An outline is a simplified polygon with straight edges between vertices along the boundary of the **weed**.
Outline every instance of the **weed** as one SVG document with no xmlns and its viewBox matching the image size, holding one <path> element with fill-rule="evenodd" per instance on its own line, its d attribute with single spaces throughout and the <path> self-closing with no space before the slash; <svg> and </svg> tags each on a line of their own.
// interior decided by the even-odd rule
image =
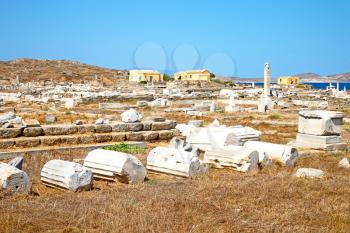
<svg viewBox="0 0 350 233">
<path fill-rule="evenodd" d="M 126 153 L 133 154 L 139 154 L 144 152 L 145 150 L 145 148 L 139 146 L 124 144 L 126 143 L 120 143 L 122 144 L 117 144 L 103 147 L 103 149 L 114 151 Z"/>
</svg>

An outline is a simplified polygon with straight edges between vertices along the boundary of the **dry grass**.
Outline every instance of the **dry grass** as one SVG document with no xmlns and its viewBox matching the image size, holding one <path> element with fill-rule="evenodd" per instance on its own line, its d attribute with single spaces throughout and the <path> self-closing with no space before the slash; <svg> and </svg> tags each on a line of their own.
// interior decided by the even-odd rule
<svg viewBox="0 0 350 233">
<path fill-rule="evenodd" d="M 278 164 L 251 174 L 244 174 L 228 170 L 219 170 L 211 169 L 208 177 L 200 177 L 193 179 L 183 179 L 149 174 L 147 182 L 137 185 L 127 185 L 104 182 L 95 182 L 95 190 L 78 193 L 66 192 L 45 187 L 40 183 L 39 178 L 40 167 L 48 160 L 54 158 L 68 159 L 81 158 L 83 154 L 66 155 L 55 153 L 46 157 L 37 157 L 27 158 L 25 170 L 33 177 L 33 186 L 34 194 L 29 196 L 12 196 L 2 193 L 0 197 L 0 232 L 350 232 L 350 172 L 344 169 L 339 169 L 337 164 L 341 157 L 332 156 L 321 153 L 315 156 L 303 158 L 298 161 L 294 169 L 281 168 Z M 292 176 L 297 167 L 311 167 L 323 169 L 326 173 L 326 177 L 322 180 L 316 179 L 298 179 Z M 147 153 L 137 155 L 144 163 Z"/>
<path fill-rule="evenodd" d="M 70 160 L 84 158 L 86 154 L 78 152 L 61 154 L 54 152 L 50 155 L 27 157 L 24 169 L 33 179 L 33 194 L 25 196 L 0 193 L 0 232 L 350 232 L 350 170 L 338 168 L 338 162 L 342 157 L 350 155 L 335 153 L 331 154 L 321 153 L 299 159 L 294 168 L 285 168 L 277 164 L 249 174 L 244 174 L 225 169 L 221 170 L 211 169 L 208 176 L 204 176 L 193 179 L 183 179 L 164 175 L 148 174 L 146 183 L 135 185 L 129 185 L 99 181 L 94 183 L 94 190 L 77 193 L 52 189 L 42 185 L 39 176 L 41 168 L 46 161 L 55 158 Z M 263 131 L 262 140 L 279 143 L 286 143 L 291 138 L 295 138 L 296 127 L 265 124 L 253 125 L 249 122 L 262 116 L 247 114 L 234 115 L 222 115 L 220 122 L 229 125 L 243 124 Z M 323 169 L 327 175 L 322 179 L 299 179 L 292 176 L 299 167 L 309 167 Z M 149 144 L 146 152 L 136 155 L 144 164 L 149 150 L 158 145 L 167 145 L 166 141 L 153 144 Z M 167 114 L 167 118 L 184 122 L 197 118 L 176 114 Z M 203 118 L 206 124 L 215 119 L 218 115 L 213 114 Z M 287 114 L 283 120 L 296 118 Z M 346 133 L 346 140 L 350 139 Z"/>
</svg>

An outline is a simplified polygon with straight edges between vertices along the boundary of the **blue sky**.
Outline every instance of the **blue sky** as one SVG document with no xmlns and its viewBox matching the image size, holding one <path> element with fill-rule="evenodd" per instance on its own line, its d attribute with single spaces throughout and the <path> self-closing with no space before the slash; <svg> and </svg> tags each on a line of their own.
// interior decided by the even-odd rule
<svg viewBox="0 0 350 233">
<path fill-rule="evenodd" d="M 272 77 L 307 72 L 314 72 L 324 75 L 346 72 L 350 72 L 350 1 L 344 0 L 230 0 L 200 0 L 188 1 L 184 0 L 168 1 L 164 0 L 96 1 L 91 0 L 35 1 L 10 1 L 0 0 L 0 60 L 10 60 L 23 57 L 42 59 L 68 59 L 101 66 L 119 69 L 142 68 L 152 68 L 169 71 L 191 68 L 207 68 L 218 74 L 246 77 L 261 77 L 263 73 L 263 64 L 270 61 Z"/>
</svg>

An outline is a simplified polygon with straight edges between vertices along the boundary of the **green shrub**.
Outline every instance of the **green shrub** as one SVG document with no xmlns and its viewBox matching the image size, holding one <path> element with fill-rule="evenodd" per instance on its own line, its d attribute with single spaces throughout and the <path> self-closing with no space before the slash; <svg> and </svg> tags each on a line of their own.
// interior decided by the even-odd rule
<svg viewBox="0 0 350 233">
<path fill-rule="evenodd" d="M 130 145 L 123 143 L 119 144 L 117 144 L 103 147 L 103 149 L 108 150 L 120 152 L 131 154 L 136 154 L 143 153 L 145 150 L 145 148 L 138 146 L 134 145 Z"/>
<path fill-rule="evenodd" d="M 280 119 L 284 118 L 284 116 L 279 114 L 272 114 L 274 115 L 270 115 L 269 118 L 269 119 L 274 120 Z"/>
</svg>

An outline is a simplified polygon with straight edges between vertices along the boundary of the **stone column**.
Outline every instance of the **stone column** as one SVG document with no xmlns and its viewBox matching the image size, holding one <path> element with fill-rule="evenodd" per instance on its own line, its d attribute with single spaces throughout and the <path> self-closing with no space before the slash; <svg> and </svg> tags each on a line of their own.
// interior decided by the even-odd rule
<svg viewBox="0 0 350 233">
<path fill-rule="evenodd" d="M 265 112 L 268 110 L 273 108 L 273 103 L 271 99 L 270 98 L 270 67 L 269 63 L 265 63 L 264 72 L 264 91 L 260 98 L 258 109 L 259 112 Z"/>
<path fill-rule="evenodd" d="M 264 74 L 264 95 L 265 97 L 270 96 L 270 67 L 269 63 L 265 63 Z"/>
</svg>

